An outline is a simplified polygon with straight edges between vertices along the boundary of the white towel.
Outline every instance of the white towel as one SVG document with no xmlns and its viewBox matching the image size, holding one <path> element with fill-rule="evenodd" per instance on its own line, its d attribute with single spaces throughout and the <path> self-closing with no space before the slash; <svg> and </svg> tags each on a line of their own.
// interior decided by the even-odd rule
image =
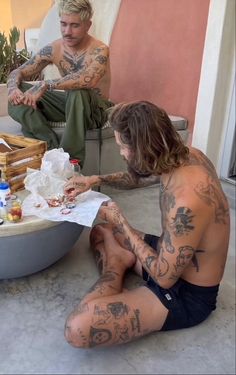
<svg viewBox="0 0 236 375">
<path fill-rule="evenodd" d="M 91 2 L 94 12 L 92 20 L 92 25 L 89 31 L 90 34 L 96 38 L 102 41 L 109 46 L 112 33 L 119 11 L 121 0 L 91 0 Z"/>
</svg>

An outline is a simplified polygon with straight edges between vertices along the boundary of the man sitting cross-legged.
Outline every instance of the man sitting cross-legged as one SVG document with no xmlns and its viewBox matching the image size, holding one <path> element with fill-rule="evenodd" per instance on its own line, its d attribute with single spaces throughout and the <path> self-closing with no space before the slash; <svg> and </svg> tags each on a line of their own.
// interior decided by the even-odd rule
<svg viewBox="0 0 236 375">
<path fill-rule="evenodd" d="M 160 178 L 160 202 L 162 233 L 160 237 L 139 232 L 132 227 L 115 202 L 107 202 L 100 207 L 98 216 L 105 223 L 96 225 L 91 231 L 90 238 L 92 247 L 102 271 L 100 278 L 82 299 L 79 305 L 66 320 L 65 336 L 69 343 L 80 348 L 87 348 L 125 343 L 152 332 L 186 328 L 199 324 L 207 318 L 216 307 L 219 285 L 223 276 L 228 249 L 230 222 L 228 203 L 213 165 L 201 151 L 184 145 L 165 111 L 151 103 L 143 101 L 116 105 L 109 114 L 109 120 L 114 130 L 116 141 L 120 148 L 121 155 L 127 160 L 128 172 L 122 172 L 104 176 L 74 177 L 65 185 L 65 193 L 72 197 L 92 187 L 104 184 L 119 187 L 129 187 L 146 186 L 150 183 L 156 183 Z M 131 290 L 123 290 L 125 272 L 132 267 L 147 284 Z"/>
</svg>

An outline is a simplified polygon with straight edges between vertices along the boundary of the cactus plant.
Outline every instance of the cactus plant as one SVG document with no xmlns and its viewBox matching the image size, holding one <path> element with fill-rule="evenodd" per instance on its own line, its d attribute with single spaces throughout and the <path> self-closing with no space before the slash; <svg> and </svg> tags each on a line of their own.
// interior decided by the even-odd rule
<svg viewBox="0 0 236 375">
<path fill-rule="evenodd" d="M 20 66 L 28 60 L 31 56 L 26 49 L 17 50 L 16 46 L 18 41 L 20 37 L 20 30 L 14 27 L 10 30 L 8 39 L 5 34 L 0 32 L 0 83 L 6 83 L 9 73 L 13 70 Z"/>
</svg>

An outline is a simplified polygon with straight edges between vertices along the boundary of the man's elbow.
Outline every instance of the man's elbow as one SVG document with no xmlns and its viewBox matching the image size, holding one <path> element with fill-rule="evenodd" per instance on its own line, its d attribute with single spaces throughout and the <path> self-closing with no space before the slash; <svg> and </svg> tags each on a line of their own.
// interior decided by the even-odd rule
<svg viewBox="0 0 236 375">
<path fill-rule="evenodd" d="M 169 289 L 176 283 L 178 279 L 170 278 L 159 278 L 157 279 L 157 283 L 161 288 L 165 289 Z"/>
</svg>

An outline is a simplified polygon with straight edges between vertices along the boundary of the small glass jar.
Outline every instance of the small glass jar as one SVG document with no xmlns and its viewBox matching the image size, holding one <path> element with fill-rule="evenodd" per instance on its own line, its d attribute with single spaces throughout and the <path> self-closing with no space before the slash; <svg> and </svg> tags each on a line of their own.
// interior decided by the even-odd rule
<svg viewBox="0 0 236 375">
<path fill-rule="evenodd" d="M 15 200 L 9 199 L 6 204 L 6 217 L 8 222 L 15 223 L 20 222 L 22 219 L 22 212 L 21 201 L 18 199 L 13 199 Z"/>
</svg>

